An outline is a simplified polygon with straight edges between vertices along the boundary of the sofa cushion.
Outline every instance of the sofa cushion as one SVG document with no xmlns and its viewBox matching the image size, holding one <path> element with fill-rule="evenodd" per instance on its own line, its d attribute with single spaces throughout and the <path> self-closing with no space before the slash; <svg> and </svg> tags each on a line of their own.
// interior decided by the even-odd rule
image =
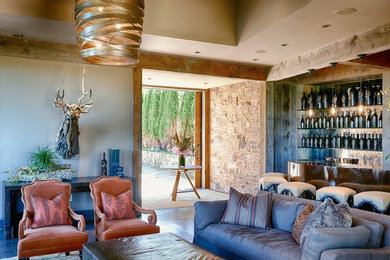
<svg viewBox="0 0 390 260">
<path fill-rule="evenodd" d="M 133 191 L 129 190 L 127 191 L 122 193 L 116 196 L 109 194 L 110 193 L 101 192 L 101 195 L 103 211 L 107 218 L 107 220 L 122 219 L 131 219 L 135 218 L 135 216 L 132 209 L 132 192 Z"/>
<path fill-rule="evenodd" d="M 274 199 L 273 201 L 272 212 L 272 224 L 273 228 L 276 228 L 284 231 L 291 232 L 299 209 L 301 205 L 304 205 L 302 203 L 283 200 L 278 199 Z"/>
<path fill-rule="evenodd" d="M 312 204 L 307 204 L 299 213 L 294 222 L 292 230 L 292 236 L 294 240 L 295 240 L 297 244 L 300 244 L 300 239 L 304 228 L 311 213 L 315 210 Z"/>
<path fill-rule="evenodd" d="M 229 252 L 231 252 L 246 259 L 265 259 L 269 260 L 292 259 L 300 259 L 301 255 L 301 249 L 292 238 L 290 233 L 282 230 L 274 229 L 269 230 L 263 229 L 257 229 L 244 226 L 225 224 L 211 224 L 196 234 L 201 238 L 208 241 Z"/>
<path fill-rule="evenodd" d="M 272 203 L 272 193 L 268 192 L 259 193 L 258 195 L 254 196 L 250 196 L 242 194 L 234 189 L 230 187 L 229 199 L 224 213 L 220 222 L 225 224 L 242 225 L 260 228 L 270 228 L 271 226 L 270 219 Z"/>
<path fill-rule="evenodd" d="M 321 254 L 324 251 L 329 249 L 348 248 L 365 248 L 367 244 L 369 237 L 370 232 L 366 227 L 362 226 L 350 228 L 314 228 L 310 229 L 303 247 L 302 256 L 302 260 L 320 260 Z"/>
<path fill-rule="evenodd" d="M 382 240 L 383 231 L 384 231 L 383 225 L 379 223 L 360 218 L 356 217 L 352 217 L 352 226 L 364 226 L 369 229 L 370 233 L 369 239 L 368 241 L 367 248 L 379 248 Z"/>
<path fill-rule="evenodd" d="M 63 225 L 71 225 L 71 221 L 68 212 L 67 194 L 64 192 L 58 195 L 51 200 L 41 197 L 37 195 L 31 195 L 31 202 L 34 212 L 33 224 L 32 224 L 31 228 L 36 228 L 48 226 Z"/>
<path fill-rule="evenodd" d="M 352 217 L 349 211 L 349 207 L 347 203 L 343 203 L 335 205 L 331 198 L 327 198 L 326 200 L 313 211 L 309 217 L 301 236 L 300 243 L 301 247 L 304 246 L 305 239 L 308 233 L 311 228 L 339 227 L 346 228 L 352 226 Z"/>
</svg>

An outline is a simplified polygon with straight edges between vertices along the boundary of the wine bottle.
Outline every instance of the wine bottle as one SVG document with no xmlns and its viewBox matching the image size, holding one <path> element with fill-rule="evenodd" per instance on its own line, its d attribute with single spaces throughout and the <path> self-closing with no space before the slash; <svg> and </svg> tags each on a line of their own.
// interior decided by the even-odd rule
<svg viewBox="0 0 390 260">
<path fill-rule="evenodd" d="M 336 135 L 333 134 L 332 137 L 331 144 L 331 148 L 336 148 L 337 146 L 337 139 Z"/>
<path fill-rule="evenodd" d="M 312 116 L 310 122 L 311 120 L 311 128 L 315 128 L 315 116 L 314 115 Z"/>
<path fill-rule="evenodd" d="M 368 110 L 367 116 L 366 119 L 366 128 L 371 128 L 372 127 L 371 122 L 371 110 Z"/>
<path fill-rule="evenodd" d="M 354 111 L 352 111 L 350 119 L 350 126 L 348 127 L 352 128 L 355 128 L 355 115 Z"/>
<path fill-rule="evenodd" d="M 342 110 L 341 115 L 339 121 L 339 127 L 342 128 L 344 127 L 344 113 Z"/>
<path fill-rule="evenodd" d="M 359 115 L 359 119 L 358 117 L 359 122 L 358 127 L 361 128 L 365 128 L 365 121 L 364 112 L 361 112 Z"/>
<path fill-rule="evenodd" d="M 313 140 L 311 135 L 309 135 L 306 141 L 307 143 L 307 147 L 308 147 L 312 148 L 313 146 Z"/>
<path fill-rule="evenodd" d="M 351 112 L 347 111 L 344 117 L 344 128 L 349 128 L 350 126 L 350 117 L 349 113 Z"/>
<path fill-rule="evenodd" d="M 355 84 L 352 84 L 352 86 L 349 90 L 349 106 L 356 106 L 356 103 L 357 91 L 355 87 Z"/>
<path fill-rule="evenodd" d="M 365 102 L 364 95 L 364 89 L 363 85 L 361 86 L 360 87 L 358 91 L 358 105 L 364 105 L 364 100 Z"/>
<path fill-rule="evenodd" d="M 372 148 L 371 140 L 372 142 L 371 138 L 371 134 L 368 134 L 368 136 L 366 140 L 366 146 L 367 150 L 371 150 Z"/>
<path fill-rule="evenodd" d="M 323 124 L 322 120 L 323 122 L 323 119 L 322 114 L 319 114 L 318 119 L 318 128 L 322 128 Z"/>
<path fill-rule="evenodd" d="M 373 144 L 373 148 L 372 146 L 373 150 L 377 151 L 378 149 L 378 136 L 376 133 L 374 138 L 374 134 L 373 136 L 373 140 L 372 142 Z"/>
<path fill-rule="evenodd" d="M 324 147 L 326 148 L 330 148 L 330 142 L 328 134 L 326 134 L 324 140 Z"/>
<path fill-rule="evenodd" d="M 371 127 L 373 128 L 377 128 L 378 126 L 378 118 L 377 113 L 375 108 L 374 111 L 374 112 L 371 118 Z"/>
<path fill-rule="evenodd" d="M 372 96 L 371 85 L 369 84 L 370 85 L 366 85 L 365 90 L 365 105 L 372 105 Z"/>
<path fill-rule="evenodd" d="M 382 128 L 383 127 L 382 122 L 382 112 L 381 110 L 380 115 L 378 119 L 378 128 Z"/>
<path fill-rule="evenodd" d="M 382 151 L 383 147 L 382 140 L 382 134 L 379 134 L 378 143 L 378 150 L 381 151 Z"/>
<path fill-rule="evenodd" d="M 354 113 L 354 126 L 355 128 L 359 128 L 359 118 L 357 114 L 355 115 Z"/>
<path fill-rule="evenodd" d="M 330 128 L 331 128 L 330 122 L 330 118 L 327 116 L 325 116 L 325 119 L 326 123 L 325 128 L 329 129 Z"/>
<path fill-rule="evenodd" d="M 323 108 L 325 108 L 325 109 L 329 107 L 329 93 L 326 89 L 323 93 L 322 98 Z"/>
<path fill-rule="evenodd" d="M 341 148 L 341 135 L 336 134 L 336 148 Z"/>
<path fill-rule="evenodd" d="M 334 107 L 338 107 L 338 98 L 337 93 L 334 93 L 332 99 L 332 106 Z"/>
<path fill-rule="evenodd" d="M 107 161 L 105 157 L 105 153 L 103 153 L 103 159 L 101 161 L 101 176 L 107 176 Z"/>
<path fill-rule="evenodd" d="M 305 128 L 305 123 L 303 115 L 302 114 L 301 123 L 300 121 L 301 127 L 300 125 L 301 129 L 303 129 Z"/>
<path fill-rule="evenodd" d="M 304 149 L 306 146 L 306 139 L 305 134 L 303 134 L 301 144 L 301 145 Z"/>
<path fill-rule="evenodd" d="M 339 112 L 337 112 L 335 120 L 335 128 L 340 128 L 340 117 Z"/>
<path fill-rule="evenodd" d="M 319 118 L 318 114 L 317 114 L 314 121 L 314 128 L 317 129 L 319 128 Z"/>
<path fill-rule="evenodd" d="M 343 90 L 341 96 L 341 103 L 342 107 L 347 107 L 348 105 L 348 95 L 347 91 Z"/>
<path fill-rule="evenodd" d="M 330 118 L 330 128 L 335 128 L 335 115 L 331 115 Z"/>
<path fill-rule="evenodd" d="M 349 135 L 348 133 L 344 133 L 343 139 L 344 143 L 343 146 L 345 149 L 349 149 L 350 148 L 349 145 Z"/>
<path fill-rule="evenodd" d="M 316 106 L 318 109 L 322 109 L 323 107 L 322 101 L 323 95 L 322 97 L 322 92 L 323 91 L 319 90 L 316 97 Z"/>
<path fill-rule="evenodd" d="M 318 148 L 318 140 L 317 135 L 314 135 L 313 142 L 313 146 L 314 148 Z"/>
<path fill-rule="evenodd" d="M 324 141 L 322 137 L 320 136 L 319 135 L 318 142 L 318 147 L 322 149 L 323 147 L 324 149 Z"/>
<path fill-rule="evenodd" d="M 303 95 L 301 99 L 301 110 L 306 110 L 307 108 L 307 100 L 305 92 L 303 92 Z"/>
<path fill-rule="evenodd" d="M 355 134 L 352 134 L 351 145 L 351 149 L 356 149 L 356 139 Z"/>
<path fill-rule="evenodd" d="M 365 139 L 363 134 L 359 134 L 359 149 L 364 150 L 365 148 Z"/>
<path fill-rule="evenodd" d="M 376 85 L 376 81 L 372 81 L 370 85 L 371 85 L 372 99 L 372 105 L 378 105 L 378 103 L 377 99 L 378 95 Z"/>
<path fill-rule="evenodd" d="M 314 101 L 315 103 L 314 99 L 314 95 L 313 90 L 311 87 L 310 92 L 308 95 L 308 101 L 309 109 L 314 109 Z"/>
<path fill-rule="evenodd" d="M 308 117 L 306 117 L 306 124 L 305 122 L 306 129 L 312 128 L 311 127 L 310 118 Z"/>
<path fill-rule="evenodd" d="M 377 105 L 382 105 L 383 100 L 382 85 L 381 80 L 379 80 L 378 79 L 376 88 L 377 90 Z"/>
</svg>

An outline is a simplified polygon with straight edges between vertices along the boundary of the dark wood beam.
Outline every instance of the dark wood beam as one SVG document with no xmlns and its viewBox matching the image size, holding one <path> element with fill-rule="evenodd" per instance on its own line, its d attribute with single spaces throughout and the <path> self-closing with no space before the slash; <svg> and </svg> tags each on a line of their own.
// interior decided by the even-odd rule
<svg viewBox="0 0 390 260">
<path fill-rule="evenodd" d="M 362 63 L 364 67 L 369 66 L 375 68 L 387 70 L 390 70 L 390 50 L 386 50 L 386 51 L 381 52 L 369 55 L 368 55 L 362 59 Z M 360 60 L 361 59 L 357 58 L 347 62 L 343 62 L 343 64 L 351 65 L 360 66 Z"/>
<path fill-rule="evenodd" d="M 134 69 L 133 74 L 133 138 L 133 157 L 132 168 L 133 172 L 134 200 L 138 205 L 142 206 L 142 69 Z"/>
</svg>

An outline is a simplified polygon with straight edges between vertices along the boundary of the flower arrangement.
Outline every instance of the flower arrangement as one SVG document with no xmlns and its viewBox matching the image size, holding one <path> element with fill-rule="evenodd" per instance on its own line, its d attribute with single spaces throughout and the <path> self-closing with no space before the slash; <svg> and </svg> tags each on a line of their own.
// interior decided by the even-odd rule
<svg viewBox="0 0 390 260">
<path fill-rule="evenodd" d="M 179 155 L 179 166 L 185 166 L 185 156 L 190 155 L 193 153 L 193 147 L 194 139 L 193 134 L 188 132 L 188 128 L 189 118 L 188 116 L 187 118 L 184 130 L 182 134 L 179 134 L 178 131 L 177 123 L 172 119 L 171 120 L 172 124 L 173 134 L 171 137 L 173 141 L 174 145 L 175 146 L 171 149 L 175 154 Z"/>
</svg>

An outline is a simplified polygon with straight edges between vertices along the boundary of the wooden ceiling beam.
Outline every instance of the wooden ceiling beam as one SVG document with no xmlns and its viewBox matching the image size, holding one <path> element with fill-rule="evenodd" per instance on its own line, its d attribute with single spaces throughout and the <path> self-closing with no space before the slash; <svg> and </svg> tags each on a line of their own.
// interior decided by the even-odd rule
<svg viewBox="0 0 390 260">
<path fill-rule="evenodd" d="M 310 68 L 319 69 L 329 66 L 329 62 L 342 62 L 352 60 L 356 58 L 358 54 L 364 53 L 366 54 L 379 52 L 390 49 L 390 23 L 377 27 L 376 28 L 353 36 L 341 41 L 331 44 L 312 52 L 300 56 L 273 66 L 268 74 L 267 81 L 274 81 L 288 78 L 305 73 Z"/>
<path fill-rule="evenodd" d="M 253 80 L 260 80 L 265 81 L 267 76 L 267 67 L 258 67 L 217 61 L 196 59 L 185 57 L 168 56 L 159 54 L 140 53 L 140 63 L 136 65 L 136 68 L 159 70 L 198 74 L 216 76 L 238 78 Z M 7 56 L 43 60 L 48 60 L 78 63 L 87 63 L 81 57 L 78 46 L 48 42 L 18 39 L 9 37 L 0 36 L 0 56 Z"/>
<path fill-rule="evenodd" d="M 362 61 L 363 66 L 369 66 L 377 68 L 388 69 L 390 69 L 390 49 L 385 51 L 369 55 L 363 58 Z M 356 65 L 360 66 L 360 59 L 357 58 L 347 62 L 342 63 L 352 65 Z"/>
</svg>

